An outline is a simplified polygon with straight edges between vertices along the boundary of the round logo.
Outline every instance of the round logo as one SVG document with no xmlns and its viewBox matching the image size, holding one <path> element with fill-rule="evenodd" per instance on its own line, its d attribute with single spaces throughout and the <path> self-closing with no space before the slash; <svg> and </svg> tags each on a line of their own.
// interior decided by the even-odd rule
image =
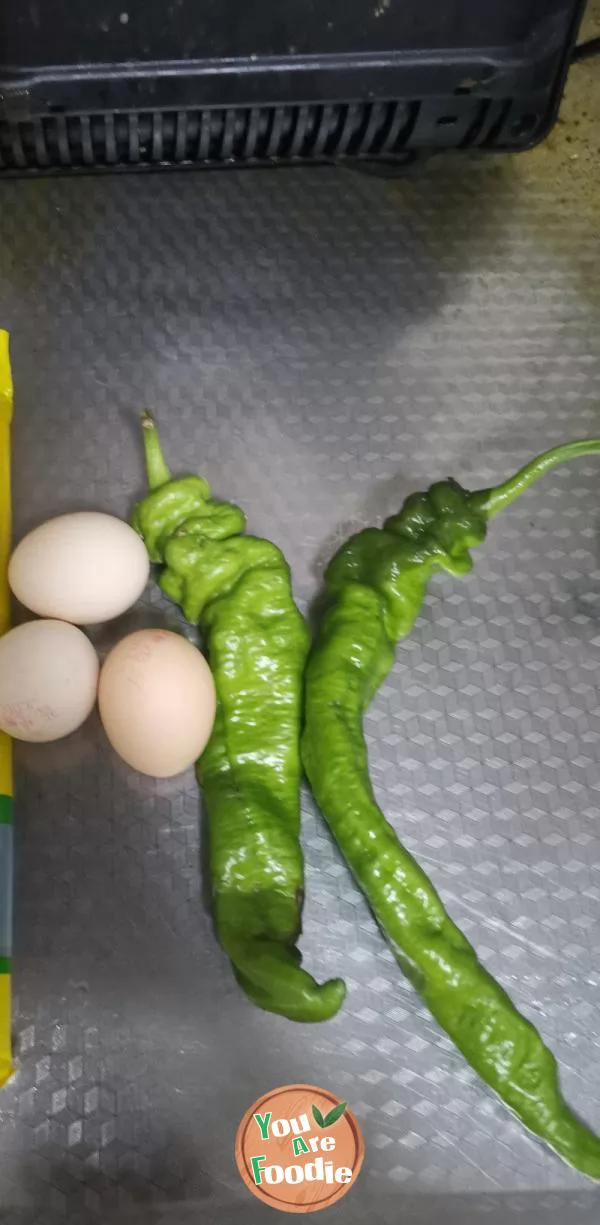
<svg viewBox="0 0 600 1225">
<path fill-rule="evenodd" d="M 235 1155 L 239 1171 L 247 1187 L 261 1201 L 286 1212 L 313 1212 L 336 1203 L 353 1186 L 361 1167 L 364 1154 L 364 1142 L 358 1122 L 346 1103 L 328 1091 L 311 1085 L 295 1084 L 274 1089 L 256 1101 L 244 1115 L 236 1136 Z"/>
</svg>

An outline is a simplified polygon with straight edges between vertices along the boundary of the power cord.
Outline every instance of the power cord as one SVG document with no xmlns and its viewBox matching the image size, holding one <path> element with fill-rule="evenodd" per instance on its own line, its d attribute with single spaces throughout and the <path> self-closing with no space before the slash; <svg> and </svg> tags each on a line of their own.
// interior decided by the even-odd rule
<svg viewBox="0 0 600 1225">
<path fill-rule="evenodd" d="M 596 37 L 577 45 L 574 49 L 572 57 L 572 62 L 576 62 L 594 57 L 600 53 L 600 37 Z"/>
</svg>

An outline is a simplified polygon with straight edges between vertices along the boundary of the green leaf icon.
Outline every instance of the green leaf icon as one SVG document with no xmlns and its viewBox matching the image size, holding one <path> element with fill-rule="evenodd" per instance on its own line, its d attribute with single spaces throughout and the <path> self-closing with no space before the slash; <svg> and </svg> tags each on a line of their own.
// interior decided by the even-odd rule
<svg viewBox="0 0 600 1225">
<path fill-rule="evenodd" d="M 326 1125 L 324 1118 L 317 1106 L 313 1104 L 311 1110 L 312 1108 L 312 1114 L 315 1121 L 319 1127 L 324 1128 Z"/>
<path fill-rule="evenodd" d="M 347 1107 L 347 1102 L 341 1102 L 326 1115 L 322 1125 L 323 1127 L 328 1128 L 337 1122 L 342 1117 Z"/>
</svg>

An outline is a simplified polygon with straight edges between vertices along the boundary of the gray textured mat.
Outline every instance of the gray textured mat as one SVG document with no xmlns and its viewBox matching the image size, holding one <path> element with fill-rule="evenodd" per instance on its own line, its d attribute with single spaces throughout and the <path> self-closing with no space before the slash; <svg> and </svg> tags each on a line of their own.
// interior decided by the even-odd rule
<svg viewBox="0 0 600 1225">
<path fill-rule="evenodd" d="M 253 531 L 273 536 L 292 562 L 299 601 L 310 602 L 323 563 L 345 533 L 396 508 L 406 493 L 448 473 L 479 486 L 508 472 L 544 445 L 600 430 L 600 180 L 591 114 L 600 100 L 598 65 L 574 68 L 562 123 L 545 146 L 518 160 L 437 161 L 397 183 L 331 170 L 12 183 L 1 188 L 0 321 L 12 330 L 17 399 L 14 433 L 16 533 L 53 514 L 88 506 L 126 515 L 143 479 L 135 415 L 144 406 L 156 411 L 174 468 L 202 470 L 218 492 L 244 505 Z M 523 1133 L 442 1037 L 400 974 L 308 799 L 302 829 L 308 872 L 304 946 L 307 963 L 320 977 L 342 972 L 351 988 L 344 1012 L 322 1028 L 297 1027 L 254 1010 L 236 988 L 200 900 L 198 798 L 194 779 L 160 784 L 134 776 L 113 759 L 95 722 L 63 745 L 17 749 L 16 1077 L 0 1096 L 0 1203 L 9 1221 L 259 1222 L 267 1211 L 250 1199 L 233 1166 L 234 1130 L 251 1101 L 271 1086 L 296 1080 L 323 1084 L 348 1098 L 364 1127 L 368 1155 L 357 1187 L 326 1220 L 395 1222 L 598 1221 L 600 1200 L 591 1187 Z M 367 718 L 373 776 L 382 805 L 489 966 L 542 1031 L 561 1063 L 566 1096 L 600 1130 L 600 975 L 597 964 L 600 894 L 600 659 L 599 462 L 585 459 L 549 477 L 494 525 L 468 582 L 437 579 L 415 631 Z M 102 649 L 128 628 L 175 616 L 152 592 L 144 606 L 97 636 Z"/>
</svg>

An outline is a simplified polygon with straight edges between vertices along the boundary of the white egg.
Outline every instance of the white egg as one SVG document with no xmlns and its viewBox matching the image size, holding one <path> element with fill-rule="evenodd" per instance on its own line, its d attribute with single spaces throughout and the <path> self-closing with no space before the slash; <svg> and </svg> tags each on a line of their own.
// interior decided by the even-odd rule
<svg viewBox="0 0 600 1225">
<path fill-rule="evenodd" d="M 64 621 L 40 620 L 25 624 L 10 631 L 0 639 L 0 729 L 17 739 L 37 742 L 57 740 L 71 733 L 86 720 L 95 703 L 98 683 L 99 664 L 95 650 L 82 631 Z"/>
<path fill-rule="evenodd" d="M 116 751 L 128 764 L 141 773 L 163 778 L 179 774 L 197 760 L 206 745 L 214 723 L 216 704 L 215 688 L 211 672 L 202 654 L 188 641 L 176 633 L 158 629 L 137 631 L 121 640 L 106 658 L 101 671 L 98 696 L 100 715 L 109 740 Z"/>
<path fill-rule="evenodd" d="M 24 606 L 44 617 L 56 618 L 82 625 L 97 623 L 111 619 L 125 612 L 141 595 L 149 577 L 149 560 L 143 541 L 128 524 L 113 516 L 94 512 L 80 512 L 56 517 L 33 530 L 16 547 L 9 564 L 8 578 L 11 589 Z"/>
</svg>

